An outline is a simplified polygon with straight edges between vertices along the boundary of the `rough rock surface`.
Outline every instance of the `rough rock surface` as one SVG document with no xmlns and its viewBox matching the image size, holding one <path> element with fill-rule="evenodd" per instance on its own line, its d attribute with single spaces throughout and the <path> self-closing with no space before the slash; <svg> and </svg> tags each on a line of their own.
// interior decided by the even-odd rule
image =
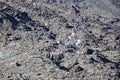
<svg viewBox="0 0 120 80">
<path fill-rule="evenodd" d="M 120 80 L 120 0 L 0 0 L 0 80 Z"/>
</svg>

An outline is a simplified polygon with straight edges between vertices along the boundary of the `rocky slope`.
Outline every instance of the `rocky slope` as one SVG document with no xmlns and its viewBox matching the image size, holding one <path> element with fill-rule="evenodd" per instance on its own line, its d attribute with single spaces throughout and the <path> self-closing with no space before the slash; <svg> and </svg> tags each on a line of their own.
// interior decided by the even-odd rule
<svg viewBox="0 0 120 80">
<path fill-rule="evenodd" d="M 120 80 L 120 12 L 120 0 L 0 0 L 0 58 L 0 80 Z"/>
</svg>

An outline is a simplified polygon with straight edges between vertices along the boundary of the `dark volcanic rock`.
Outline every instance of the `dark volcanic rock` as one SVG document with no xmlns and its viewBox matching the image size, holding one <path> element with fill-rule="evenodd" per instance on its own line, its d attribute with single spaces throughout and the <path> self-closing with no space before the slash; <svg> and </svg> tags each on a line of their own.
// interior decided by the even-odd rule
<svg viewBox="0 0 120 80">
<path fill-rule="evenodd" d="M 19 67 L 21 66 L 21 63 L 17 62 L 16 61 L 16 66 Z"/>
<path fill-rule="evenodd" d="M 14 16 L 21 21 L 22 23 L 22 21 L 25 22 L 31 21 L 31 18 L 28 17 L 28 13 L 24 12 L 20 12 Z"/>
<path fill-rule="evenodd" d="M 48 37 L 53 40 L 57 39 L 56 38 L 56 34 L 55 34 L 52 32 L 51 32 Z"/>
<path fill-rule="evenodd" d="M 66 24 L 66 28 L 70 28 L 70 29 L 75 27 L 68 24 Z"/>
<path fill-rule="evenodd" d="M 91 49 L 87 49 L 87 52 L 85 52 L 89 55 L 93 54 L 94 51 Z"/>
</svg>

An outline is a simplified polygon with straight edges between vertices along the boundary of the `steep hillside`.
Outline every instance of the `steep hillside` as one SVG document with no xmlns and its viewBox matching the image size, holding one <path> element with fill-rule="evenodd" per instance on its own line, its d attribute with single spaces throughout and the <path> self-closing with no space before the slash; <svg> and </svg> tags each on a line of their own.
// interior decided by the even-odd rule
<svg viewBox="0 0 120 80">
<path fill-rule="evenodd" d="M 0 80 L 120 80 L 120 12 L 120 0 L 0 0 Z"/>
</svg>

